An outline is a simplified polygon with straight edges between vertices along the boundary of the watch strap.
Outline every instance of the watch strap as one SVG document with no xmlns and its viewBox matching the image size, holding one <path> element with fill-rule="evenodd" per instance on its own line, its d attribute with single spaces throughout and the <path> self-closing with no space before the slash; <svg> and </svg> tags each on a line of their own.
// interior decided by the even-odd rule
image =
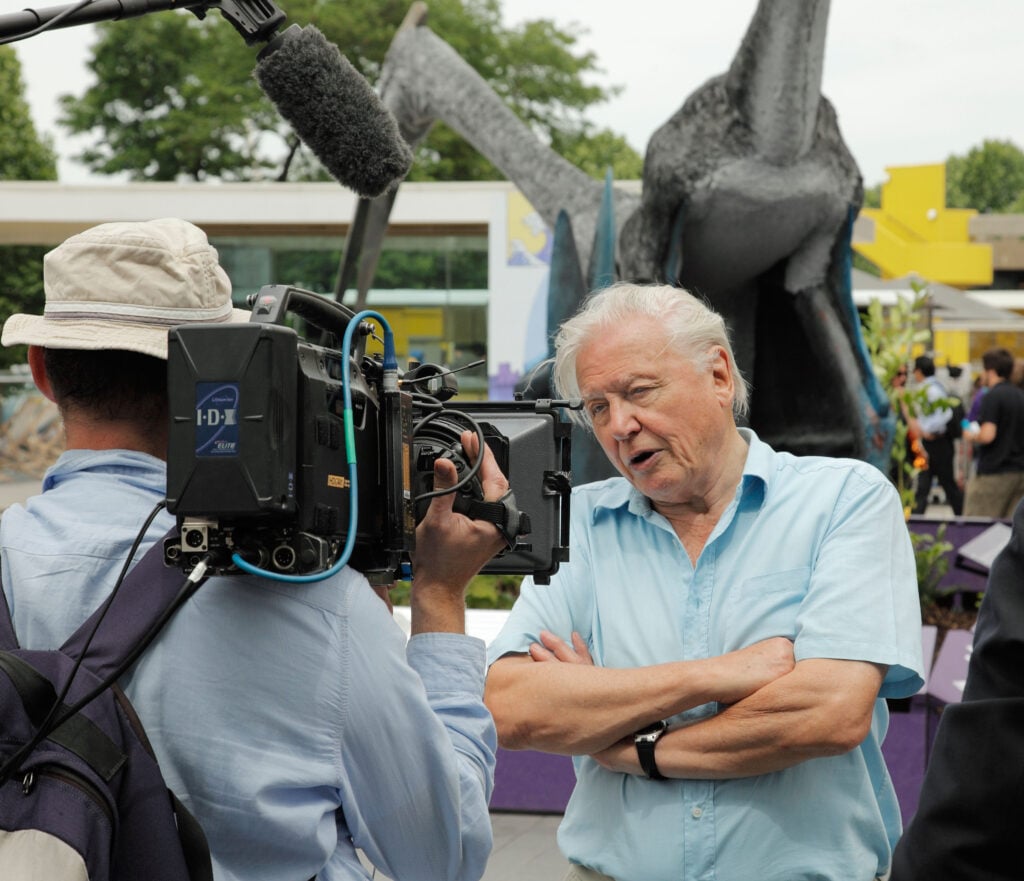
<svg viewBox="0 0 1024 881">
<path fill-rule="evenodd" d="M 660 772 L 655 761 L 655 750 L 656 744 L 667 728 L 667 722 L 661 721 L 636 732 L 634 739 L 640 765 L 646 777 L 653 780 L 667 780 Z"/>
</svg>

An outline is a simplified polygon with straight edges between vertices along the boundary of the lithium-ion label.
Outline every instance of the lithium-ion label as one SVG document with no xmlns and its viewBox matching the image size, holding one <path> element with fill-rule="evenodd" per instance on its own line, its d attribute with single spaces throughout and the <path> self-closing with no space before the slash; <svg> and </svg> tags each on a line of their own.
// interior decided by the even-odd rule
<svg viewBox="0 0 1024 881">
<path fill-rule="evenodd" d="M 238 454 L 239 439 L 238 418 L 239 384 L 231 382 L 198 382 L 196 386 L 196 455 L 209 456 L 234 456 Z"/>
</svg>

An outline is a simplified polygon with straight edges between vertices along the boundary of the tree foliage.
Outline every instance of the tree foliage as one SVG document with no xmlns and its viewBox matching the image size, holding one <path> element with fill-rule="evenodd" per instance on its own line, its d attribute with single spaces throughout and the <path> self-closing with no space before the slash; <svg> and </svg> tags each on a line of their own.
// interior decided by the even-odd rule
<svg viewBox="0 0 1024 881">
<path fill-rule="evenodd" d="M 49 139 L 38 137 L 25 96 L 25 89 L 21 74 L 21 65 L 12 47 L 0 46 L 0 95 L 4 96 L 0 104 L 0 180 L 57 180 L 55 152 Z"/>
<path fill-rule="evenodd" d="M 0 46 L 0 135 L 0 180 L 57 180 L 57 173 L 55 153 L 49 140 L 38 136 L 26 101 L 20 63 L 12 47 Z M 44 300 L 41 265 L 44 248 L 26 245 L 0 246 L 0 318 L 19 312 L 41 312 Z M 25 361 L 24 347 L 0 349 L 0 367 Z"/>
<path fill-rule="evenodd" d="M 63 96 L 61 124 L 74 134 L 91 134 L 92 143 L 79 158 L 92 171 L 105 174 L 124 173 L 135 180 L 173 180 L 179 178 L 245 180 L 288 176 L 294 179 L 323 179 L 326 173 L 304 149 L 251 77 L 256 53 L 218 13 L 212 12 L 201 22 L 184 10 L 100 25 L 89 68 L 97 80 L 79 96 Z M 586 83 L 586 78 L 599 70 L 593 54 L 576 52 L 577 33 L 541 19 L 509 29 L 502 25 L 499 0 L 430 0 L 429 24 L 477 71 L 541 139 L 601 176 L 610 165 L 617 179 L 638 176 L 640 158 L 622 139 L 607 131 L 594 131 L 585 119 L 586 109 L 610 97 L 615 91 Z M 290 23 L 316 25 L 371 83 L 376 82 L 388 47 L 409 6 L 408 0 L 293 0 L 286 7 Z M 449 128 L 437 124 L 420 150 L 410 180 L 472 180 L 500 178 L 497 171 Z"/>
<path fill-rule="evenodd" d="M 971 208 L 985 213 L 1024 212 L 1024 151 L 1009 140 L 985 140 L 981 145 L 973 148 L 964 156 L 950 155 L 946 163 L 947 206 L 955 208 Z"/>
<path fill-rule="evenodd" d="M 881 208 L 881 196 L 882 184 L 878 183 L 870 187 L 865 187 L 864 194 L 863 207 L 877 209 Z"/>
<path fill-rule="evenodd" d="M 171 181 L 183 176 L 197 180 L 213 177 L 240 181 L 262 176 L 271 164 L 260 155 L 261 132 L 278 124 L 276 114 L 252 77 L 253 55 L 229 24 L 212 16 L 203 24 L 188 12 L 155 14 L 136 21 L 109 23 L 99 26 L 100 35 L 87 66 L 98 81 L 79 98 L 61 96 L 62 125 L 74 134 L 91 133 L 95 141 L 78 157 L 91 171 L 103 174 L 127 173 L 134 180 Z"/>
</svg>

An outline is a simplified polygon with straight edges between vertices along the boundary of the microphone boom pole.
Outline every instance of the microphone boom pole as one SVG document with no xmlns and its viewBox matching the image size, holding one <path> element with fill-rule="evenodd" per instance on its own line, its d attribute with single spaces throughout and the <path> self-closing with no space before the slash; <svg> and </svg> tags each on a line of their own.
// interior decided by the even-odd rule
<svg viewBox="0 0 1024 881">
<path fill-rule="evenodd" d="M 217 8 L 250 45 L 268 40 L 285 19 L 285 13 L 268 0 L 160 0 L 95 0 L 86 4 L 81 3 L 35 10 L 29 9 L 0 16 L 0 45 L 30 36 L 43 30 L 60 28 L 103 21 L 133 18 L 153 12 L 186 9 L 202 19 L 211 8 Z"/>
</svg>

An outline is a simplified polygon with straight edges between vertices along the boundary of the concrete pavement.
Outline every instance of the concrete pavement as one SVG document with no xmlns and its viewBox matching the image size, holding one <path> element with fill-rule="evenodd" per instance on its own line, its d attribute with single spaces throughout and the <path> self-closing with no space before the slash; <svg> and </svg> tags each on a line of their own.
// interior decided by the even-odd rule
<svg viewBox="0 0 1024 881">
<path fill-rule="evenodd" d="M 39 479 L 16 476 L 6 480 L 0 475 L 0 512 L 12 504 L 20 503 L 30 496 L 39 492 L 41 487 L 41 480 Z"/>
<path fill-rule="evenodd" d="M 496 812 L 491 815 L 494 838 L 494 847 L 481 881 L 562 881 L 568 870 L 568 864 L 557 849 L 555 833 L 562 816 L 534 814 Z M 374 881 L 391 881 L 388 877 L 376 871 L 373 876 Z"/>
</svg>

